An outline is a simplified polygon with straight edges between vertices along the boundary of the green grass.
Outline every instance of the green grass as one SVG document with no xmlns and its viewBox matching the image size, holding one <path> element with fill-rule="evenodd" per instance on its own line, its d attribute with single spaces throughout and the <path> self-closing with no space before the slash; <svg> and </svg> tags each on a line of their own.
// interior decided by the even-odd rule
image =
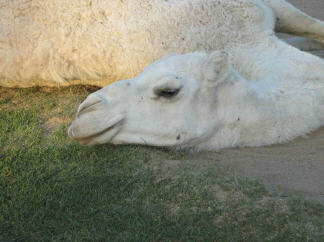
<svg viewBox="0 0 324 242">
<path fill-rule="evenodd" d="M 300 198 L 284 197 L 268 192 L 260 182 L 237 176 L 219 167 L 212 161 L 193 161 L 188 154 L 141 146 L 106 146 L 82 147 L 67 137 L 66 130 L 79 103 L 91 92 L 96 89 L 85 87 L 71 87 L 62 89 L 35 88 L 29 89 L 0 89 L 0 241 L 324 241 L 324 205 L 308 202 Z"/>
</svg>

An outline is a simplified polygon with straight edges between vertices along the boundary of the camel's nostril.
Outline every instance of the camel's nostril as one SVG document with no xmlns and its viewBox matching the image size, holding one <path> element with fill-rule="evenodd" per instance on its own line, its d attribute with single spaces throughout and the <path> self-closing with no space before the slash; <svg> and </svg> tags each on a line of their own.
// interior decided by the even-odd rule
<svg viewBox="0 0 324 242">
<path fill-rule="evenodd" d="M 101 103 L 105 100 L 102 97 L 95 95 L 92 94 L 88 96 L 88 97 L 80 106 L 77 113 L 77 116 L 81 116 L 80 115 L 93 110 Z"/>
<path fill-rule="evenodd" d="M 94 103 L 86 103 L 86 105 L 83 105 L 78 112 L 78 115 L 80 115 L 80 114 L 85 112 L 89 110 L 89 109 L 97 104 L 101 103 L 103 101 L 98 101 Z"/>
</svg>

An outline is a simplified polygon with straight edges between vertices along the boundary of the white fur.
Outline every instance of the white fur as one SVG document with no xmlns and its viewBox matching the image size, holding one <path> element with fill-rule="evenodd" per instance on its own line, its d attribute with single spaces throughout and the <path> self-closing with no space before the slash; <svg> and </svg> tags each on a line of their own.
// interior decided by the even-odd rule
<svg viewBox="0 0 324 242">
<path fill-rule="evenodd" d="M 80 106 L 77 117 L 72 124 L 69 130 L 69 135 L 83 144 L 92 144 L 105 143 L 122 144 L 131 143 L 184 148 L 195 148 L 201 150 L 216 150 L 227 147 L 267 145 L 287 141 L 310 132 L 324 124 L 324 61 L 319 58 L 298 50 L 272 36 L 267 43 L 261 43 L 257 46 L 235 52 L 232 56 L 220 51 L 210 53 L 198 52 L 181 55 L 172 55 L 156 62 L 148 67 L 135 79 L 121 81 L 108 86 L 90 95 Z M 172 97 L 161 97 L 161 90 L 180 90 Z"/>
<path fill-rule="evenodd" d="M 314 39 L 324 43 L 324 36 L 323 23 L 306 15 L 282 0 L 125 0 L 59 0 L 0 0 L 0 85 L 11 87 L 15 86 L 26 87 L 37 85 L 44 85 L 51 86 L 77 84 L 89 84 L 103 86 L 121 79 L 126 79 L 135 77 L 148 65 L 154 61 L 173 52 L 182 53 L 202 50 L 206 51 L 222 49 L 234 54 L 239 49 L 250 48 L 266 42 L 274 35 L 275 24 L 278 31 L 294 33 Z"/>
</svg>

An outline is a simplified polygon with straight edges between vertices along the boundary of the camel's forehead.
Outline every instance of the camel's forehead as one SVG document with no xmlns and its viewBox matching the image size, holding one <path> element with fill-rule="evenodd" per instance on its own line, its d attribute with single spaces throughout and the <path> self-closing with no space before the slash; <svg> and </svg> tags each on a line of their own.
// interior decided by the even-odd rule
<svg viewBox="0 0 324 242">
<path fill-rule="evenodd" d="M 206 53 L 201 52 L 192 53 L 183 55 L 173 54 L 165 57 L 155 62 L 146 68 L 136 79 L 142 83 L 148 83 L 153 82 L 165 76 L 178 76 L 184 78 L 190 78 L 197 77 L 201 71 L 201 67 L 204 61 Z"/>
</svg>

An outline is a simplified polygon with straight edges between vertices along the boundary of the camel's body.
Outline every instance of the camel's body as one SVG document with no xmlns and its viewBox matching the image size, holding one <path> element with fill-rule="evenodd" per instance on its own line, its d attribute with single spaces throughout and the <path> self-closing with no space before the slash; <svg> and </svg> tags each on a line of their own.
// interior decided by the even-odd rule
<svg viewBox="0 0 324 242">
<path fill-rule="evenodd" d="M 183 53 L 201 50 L 209 51 L 219 49 L 226 50 L 233 56 L 239 55 L 242 49 L 249 50 L 254 59 L 248 62 L 247 66 L 259 68 L 266 52 L 276 48 L 277 43 L 281 43 L 274 35 L 274 29 L 307 37 L 324 43 L 324 26 L 322 22 L 305 15 L 283 0 L 140 0 L 72 0 L 68 3 L 64 0 L 0 0 L 0 85 L 24 87 L 39 85 L 55 86 L 80 83 L 103 86 L 114 81 L 136 77 L 148 65 L 154 61 L 173 52 Z M 270 58 L 285 58 L 278 52 L 273 52 Z M 234 62 L 234 66 L 242 69 L 240 65 Z M 290 58 L 292 62 L 295 55 L 297 51 Z M 284 48 L 290 49 L 287 44 Z M 264 67 L 260 67 L 264 72 Z"/>
</svg>

